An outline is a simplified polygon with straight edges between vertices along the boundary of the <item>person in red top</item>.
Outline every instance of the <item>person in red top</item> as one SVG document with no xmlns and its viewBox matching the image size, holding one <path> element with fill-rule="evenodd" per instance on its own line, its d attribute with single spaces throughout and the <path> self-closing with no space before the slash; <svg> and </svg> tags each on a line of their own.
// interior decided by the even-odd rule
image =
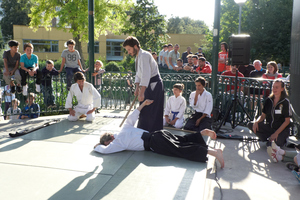
<svg viewBox="0 0 300 200">
<path fill-rule="evenodd" d="M 204 57 L 200 57 L 199 60 L 199 66 L 196 70 L 196 71 L 198 74 L 203 73 L 211 73 L 212 71 L 209 65 L 207 64 L 206 63 L 206 59 Z"/>
<path fill-rule="evenodd" d="M 237 65 L 232 65 L 231 68 L 231 70 L 228 70 L 222 73 L 221 75 L 226 76 L 233 76 L 235 77 L 236 75 Z M 233 85 L 229 86 L 231 85 L 227 85 L 227 91 L 230 91 L 230 89 L 233 94 L 234 90 L 234 84 Z M 238 77 L 244 77 L 244 75 L 242 73 L 238 72 Z M 241 82 L 244 82 L 244 80 L 241 80 Z M 237 89 L 239 89 L 239 86 L 237 86 Z M 243 87 L 241 87 L 241 90 L 243 90 Z M 233 80 L 232 83 L 234 83 L 234 82 Z"/>
<path fill-rule="evenodd" d="M 276 62 L 275 61 L 271 61 L 267 63 L 267 72 L 261 76 L 263 77 L 261 78 L 267 79 L 271 79 L 273 80 L 278 78 L 282 78 L 282 75 L 278 73 L 278 67 Z"/>
<path fill-rule="evenodd" d="M 262 78 L 265 79 L 269 79 L 273 80 L 278 78 L 282 78 L 282 75 L 278 73 L 278 67 L 276 62 L 275 61 L 271 61 L 267 63 L 267 72 L 262 75 Z M 266 91 L 263 91 L 263 95 L 266 97 L 268 97 L 270 93 L 270 89 L 266 89 Z M 268 84 L 268 82 L 266 81 L 264 82 L 262 83 L 264 84 Z"/>
<path fill-rule="evenodd" d="M 226 63 L 228 59 L 228 54 L 227 50 L 228 48 L 228 44 L 226 42 L 222 42 L 221 45 L 221 52 L 219 52 L 218 59 L 218 72 L 220 75 L 223 71 L 227 70 L 226 67 Z"/>
</svg>

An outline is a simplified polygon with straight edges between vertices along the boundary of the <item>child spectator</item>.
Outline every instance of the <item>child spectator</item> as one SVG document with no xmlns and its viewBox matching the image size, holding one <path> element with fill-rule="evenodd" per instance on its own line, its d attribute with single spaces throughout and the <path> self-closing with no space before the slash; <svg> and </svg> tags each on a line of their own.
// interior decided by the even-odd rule
<svg viewBox="0 0 300 200">
<path fill-rule="evenodd" d="M 7 119 L 7 114 L 6 116 L 7 111 L 11 105 L 12 100 L 15 98 L 15 94 L 13 92 L 12 94 L 11 85 L 6 85 L 4 88 L 4 90 L 2 96 L 4 96 L 5 103 L 4 118 L 5 119 Z"/>
<path fill-rule="evenodd" d="M 60 73 L 54 68 L 54 62 L 51 60 L 47 60 L 46 63 L 46 68 L 45 66 L 42 70 L 42 90 L 44 98 L 44 103 L 46 106 L 47 107 L 55 107 L 55 98 L 53 94 L 52 81 L 52 76 L 56 76 Z"/>
<path fill-rule="evenodd" d="M 11 84 L 11 78 L 14 74 L 14 77 L 17 83 L 17 92 L 20 93 L 22 92 L 21 85 L 21 76 L 19 70 L 20 59 L 21 55 L 18 51 L 19 47 L 19 42 L 14 40 L 10 40 L 8 43 L 8 44 L 10 48 L 9 50 L 4 51 L 3 56 L 4 63 L 3 78 L 6 84 L 9 85 Z M 11 88 L 13 94 L 15 91 L 15 86 L 14 86 L 12 87 Z"/>
<path fill-rule="evenodd" d="M 29 93 L 27 101 L 29 103 L 23 108 L 19 117 L 19 119 L 25 119 L 30 118 L 30 119 L 34 118 L 38 118 L 40 114 L 40 106 L 38 104 L 34 103 L 35 98 L 35 94 L 33 93 Z"/>
<path fill-rule="evenodd" d="M 103 65 L 102 61 L 98 60 L 96 60 L 94 67 L 94 73 L 91 75 L 95 77 L 95 78 L 94 82 L 96 87 L 97 87 L 97 91 L 100 93 L 101 92 L 102 80 L 101 73 L 102 75 L 105 71 L 105 69 L 100 69 L 104 66 Z"/>
<path fill-rule="evenodd" d="M 19 106 L 20 102 L 19 100 L 15 98 L 16 99 L 13 99 L 11 103 L 12 103 L 12 107 L 10 107 L 7 111 L 7 115 L 8 119 L 19 119 L 19 116 L 21 112 L 21 109 L 17 106 Z"/>
<path fill-rule="evenodd" d="M 34 54 L 33 53 L 33 45 L 30 43 L 26 43 L 24 46 L 24 48 L 25 54 L 22 55 L 20 59 L 21 69 L 20 68 L 20 73 L 22 78 L 21 80 L 21 84 L 23 87 L 23 95 L 26 96 L 27 96 L 28 92 L 27 93 L 28 88 L 27 83 L 27 79 L 28 73 L 31 77 L 32 76 L 36 75 L 36 91 L 39 92 L 40 92 L 40 87 L 42 75 L 40 69 L 39 71 L 38 62 L 38 57 Z"/>
<path fill-rule="evenodd" d="M 186 107 L 186 101 L 184 97 L 182 97 L 182 92 L 184 88 L 184 85 L 179 83 L 175 83 L 173 87 L 173 93 L 174 95 L 169 98 L 167 102 L 164 114 L 165 118 L 164 119 L 164 126 L 167 125 L 169 125 L 174 126 L 174 127 L 179 129 L 183 127 L 184 119 L 184 114 Z"/>
<path fill-rule="evenodd" d="M 61 57 L 62 57 L 62 61 L 60 69 L 58 72 L 62 72 L 64 66 L 65 66 L 67 82 L 67 89 L 69 90 L 71 86 L 73 77 L 76 72 L 80 71 L 85 72 L 85 70 L 83 70 L 80 59 L 81 59 L 79 52 L 75 49 L 75 46 L 76 44 L 74 40 L 71 39 L 66 42 L 68 49 L 63 50 Z"/>
</svg>

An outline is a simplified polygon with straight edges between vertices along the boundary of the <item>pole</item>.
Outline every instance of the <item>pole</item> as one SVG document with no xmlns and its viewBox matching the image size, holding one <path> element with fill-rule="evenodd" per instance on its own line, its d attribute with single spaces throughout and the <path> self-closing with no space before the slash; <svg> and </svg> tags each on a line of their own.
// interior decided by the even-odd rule
<svg viewBox="0 0 300 200">
<path fill-rule="evenodd" d="M 91 78 L 93 77 L 91 76 L 94 71 L 94 0 L 89 0 L 88 3 L 88 13 L 89 31 L 89 66 L 89 79 L 92 84 L 95 84 L 94 81 L 95 80 Z"/>
<path fill-rule="evenodd" d="M 239 27 L 238 34 L 241 34 L 241 18 L 242 8 L 242 4 L 239 4 Z"/>
<path fill-rule="evenodd" d="M 214 101 L 214 105 L 216 105 L 217 94 L 218 88 L 218 81 L 217 77 L 218 67 L 218 61 L 219 43 L 219 36 L 220 22 L 221 0 L 215 0 L 215 11 L 214 20 L 213 39 L 213 45 L 212 62 L 213 66 L 212 71 L 212 78 L 211 76 L 212 82 L 212 93 Z"/>
</svg>

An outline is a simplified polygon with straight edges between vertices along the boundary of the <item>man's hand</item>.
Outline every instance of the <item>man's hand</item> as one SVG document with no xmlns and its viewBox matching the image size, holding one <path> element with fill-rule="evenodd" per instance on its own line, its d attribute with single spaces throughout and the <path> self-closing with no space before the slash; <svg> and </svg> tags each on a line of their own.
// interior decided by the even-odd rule
<svg viewBox="0 0 300 200">
<path fill-rule="evenodd" d="M 69 109 L 69 113 L 71 116 L 75 116 L 75 110 L 71 109 Z"/>
<path fill-rule="evenodd" d="M 269 137 L 269 141 L 277 141 L 278 135 L 280 134 L 277 134 L 276 132 L 274 133 Z"/>
<path fill-rule="evenodd" d="M 61 69 L 57 72 L 60 73 L 62 72 L 62 69 Z"/>
<path fill-rule="evenodd" d="M 136 96 L 140 95 L 139 94 L 139 87 L 136 87 L 134 94 Z"/>
<path fill-rule="evenodd" d="M 142 103 L 146 106 L 151 104 L 155 101 L 147 99 Z"/>
<path fill-rule="evenodd" d="M 144 93 L 140 92 L 142 93 L 139 93 L 138 98 L 139 102 L 145 101 L 144 100 Z"/>
<path fill-rule="evenodd" d="M 27 73 L 31 76 L 34 76 L 35 73 L 36 72 L 31 70 Z"/>
<path fill-rule="evenodd" d="M 176 118 L 169 123 L 171 125 L 175 125 L 176 122 L 178 118 Z"/>
</svg>

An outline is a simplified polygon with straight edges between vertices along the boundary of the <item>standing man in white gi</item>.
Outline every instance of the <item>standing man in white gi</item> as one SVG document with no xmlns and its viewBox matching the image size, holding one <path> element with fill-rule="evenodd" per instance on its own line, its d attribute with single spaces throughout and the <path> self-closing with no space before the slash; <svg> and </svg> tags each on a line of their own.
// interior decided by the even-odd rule
<svg viewBox="0 0 300 200">
<path fill-rule="evenodd" d="M 86 120 L 89 121 L 93 121 L 95 118 L 95 112 L 94 112 L 96 108 L 100 107 L 101 101 L 101 96 L 91 83 L 86 82 L 84 74 L 81 72 L 76 72 L 74 75 L 74 79 L 75 83 L 71 85 L 66 101 L 65 108 L 69 109 L 69 113 L 68 120 L 71 121 L 77 121 L 81 115 L 86 115 Z M 73 96 L 76 96 L 77 102 L 78 100 L 78 105 L 76 105 L 73 110 L 73 107 L 72 102 Z"/>
<path fill-rule="evenodd" d="M 150 132 L 163 129 L 163 117 L 164 95 L 164 89 L 162 81 L 159 72 L 157 63 L 149 52 L 145 51 L 140 48 L 140 44 L 137 38 L 130 36 L 124 40 L 123 46 L 127 51 L 129 55 L 137 57 L 135 61 L 136 65 L 136 72 L 135 83 L 136 85 L 135 96 L 139 96 L 138 97 L 140 104 L 146 99 L 154 100 L 155 102 L 145 108 L 140 112 L 138 126 L 136 127 L 146 130 Z"/>
</svg>

